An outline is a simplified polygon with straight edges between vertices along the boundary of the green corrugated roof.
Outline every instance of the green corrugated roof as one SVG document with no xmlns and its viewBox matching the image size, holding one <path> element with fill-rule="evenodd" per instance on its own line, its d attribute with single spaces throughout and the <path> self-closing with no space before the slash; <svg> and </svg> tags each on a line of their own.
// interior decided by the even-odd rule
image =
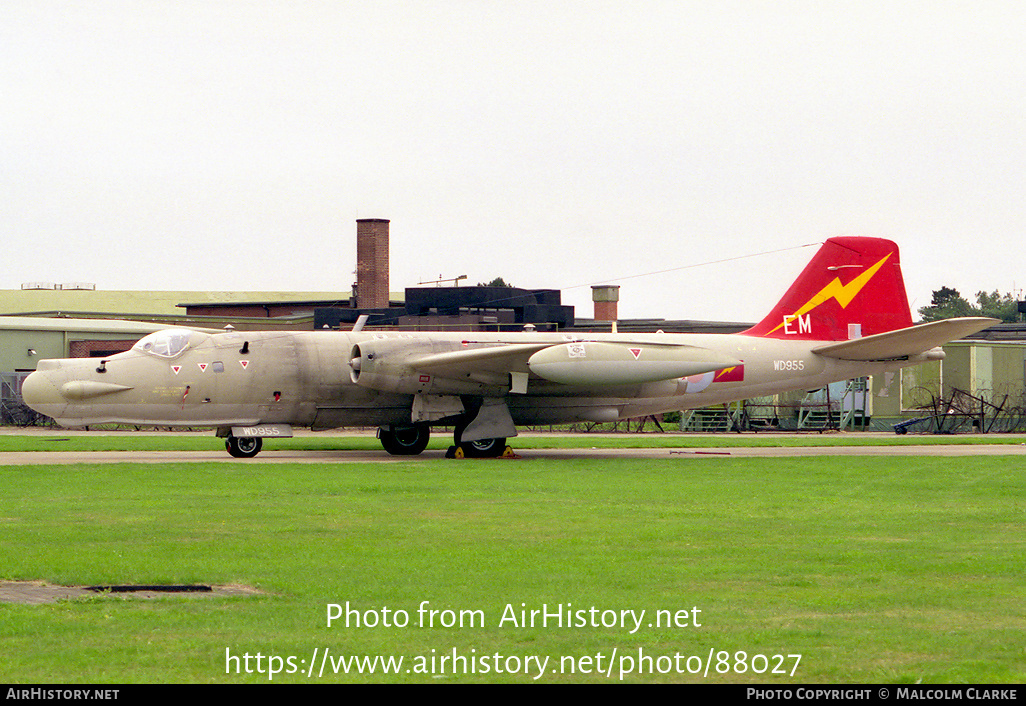
<svg viewBox="0 0 1026 706">
<path fill-rule="evenodd" d="M 62 319 L 8 316 L 0 316 L 0 330 L 15 331 L 64 331 L 78 333 L 101 333 L 134 334 L 142 335 L 169 327 L 165 324 L 158 324 L 143 322 L 115 320 L 83 319 Z"/>
<path fill-rule="evenodd" d="M 178 304 L 273 303 L 347 300 L 350 294 L 338 292 L 253 292 L 90 290 L 0 290 L 0 315 L 30 314 L 37 312 L 101 312 L 113 314 L 138 314 L 185 315 L 185 310 Z M 403 293 L 389 295 L 394 300 L 403 301 Z"/>
</svg>

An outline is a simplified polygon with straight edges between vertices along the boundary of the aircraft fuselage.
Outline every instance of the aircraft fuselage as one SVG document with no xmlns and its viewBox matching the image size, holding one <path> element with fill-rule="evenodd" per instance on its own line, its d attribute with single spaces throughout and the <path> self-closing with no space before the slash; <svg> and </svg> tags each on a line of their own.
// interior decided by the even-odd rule
<svg viewBox="0 0 1026 706">
<path fill-rule="evenodd" d="M 44 360 L 22 385 L 25 403 L 68 427 L 113 422 L 154 425 L 217 427 L 231 455 L 249 457 L 260 451 L 260 437 L 291 433 L 290 425 L 326 428 L 377 425 L 383 447 L 393 454 L 419 454 L 427 445 L 431 425 L 453 425 L 455 454 L 496 455 L 520 425 L 607 421 L 700 407 L 794 390 L 820 388 L 832 382 L 891 371 L 944 356 L 938 345 L 991 326 L 993 319 L 972 317 L 912 325 L 896 244 L 884 239 L 843 237 L 828 239 L 777 304 L 757 325 L 739 334 L 636 334 L 363 332 L 204 332 L 180 329 L 149 334 L 128 351 L 106 359 Z"/>
<path fill-rule="evenodd" d="M 642 335 L 590 334 L 586 336 L 534 333 L 441 333 L 417 338 L 398 332 L 379 333 L 315 332 L 239 332 L 212 334 L 189 332 L 189 344 L 175 356 L 163 357 L 136 348 L 105 358 L 43 360 L 22 391 L 33 407 L 65 426 L 123 423 L 170 426 L 232 426 L 282 423 L 323 429 L 347 426 L 409 425 L 414 396 L 458 397 L 464 395 L 504 395 L 515 425 L 602 421 L 699 407 L 802 388 L 816 389 L 830 382 L 893 370 L 928 359 L 924 355 L 916 359 L 875 363 L 836 360 L 812 353 L 815 343 L 719 334 L 646 334 Z M 529 375 L 524 393 L 512 392 L 508 376 L 496 375 L 490 379 L 461 379 L 422 374 L 395 361 L 392 384 L 376 380 L 380 390 L 354 382 L 350 361 L 354 346 L 371 342 L 423 343 L 415 352 L 434 353 L 533 343 L 552 345 L 575 341 L 612 342 L 637 340 L 643 357 L 647 343 L 692 346 L 724 353 L 743 363 L 735 368 L 649 382 L 594 385 L 563 384 Z"/>
</svg>

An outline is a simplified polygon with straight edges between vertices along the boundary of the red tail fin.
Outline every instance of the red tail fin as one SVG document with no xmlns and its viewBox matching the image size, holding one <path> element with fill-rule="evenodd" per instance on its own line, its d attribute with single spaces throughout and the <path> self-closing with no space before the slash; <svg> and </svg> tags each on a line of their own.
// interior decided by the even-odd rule
<svg viewBox="0 0 1026 706">
<path fill-rule="evenodd" d="M 846 340 L 912 326 L 912 322 L 900 266 L 898 248 L 894 242 L 877 238 L 840 237 L 827 240 L 773 310 L 764 320 L 744 333 L 748 335 L 787 339 L 824 340 Z"/>
</svg>

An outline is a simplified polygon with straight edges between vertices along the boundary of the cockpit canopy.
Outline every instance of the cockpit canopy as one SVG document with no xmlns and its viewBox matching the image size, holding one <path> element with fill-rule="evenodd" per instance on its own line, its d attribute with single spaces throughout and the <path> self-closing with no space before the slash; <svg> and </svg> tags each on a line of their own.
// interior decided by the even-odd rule
<svg viewBox="0 0 1026 706">
<path fill-rule="evenodd" d="M 141 339 L 133 346 L 133 350 L 165 358 L 174 358 L 190 347 L 190 344 L 196 333 L 185 329 L 169 329 L 150 334 Z"/>
</svg>

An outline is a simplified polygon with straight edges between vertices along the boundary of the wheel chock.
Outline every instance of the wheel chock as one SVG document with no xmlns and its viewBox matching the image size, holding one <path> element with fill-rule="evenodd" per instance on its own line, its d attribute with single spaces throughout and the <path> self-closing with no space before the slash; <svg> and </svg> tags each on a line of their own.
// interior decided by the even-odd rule
<svg viewBox="0 0 1026 706">
<path fill-rule="evenodd" d="M 460 459 L 469 458 L 466 454 L 462 446 L 450 446 L 445 453 L 445 458 L 451 458 Z M 507 445 L 504 450 L 504 452 L 497 458 L 518 459 L 522 457 L 515 453 L 511 446 Z"/>
</svg>

